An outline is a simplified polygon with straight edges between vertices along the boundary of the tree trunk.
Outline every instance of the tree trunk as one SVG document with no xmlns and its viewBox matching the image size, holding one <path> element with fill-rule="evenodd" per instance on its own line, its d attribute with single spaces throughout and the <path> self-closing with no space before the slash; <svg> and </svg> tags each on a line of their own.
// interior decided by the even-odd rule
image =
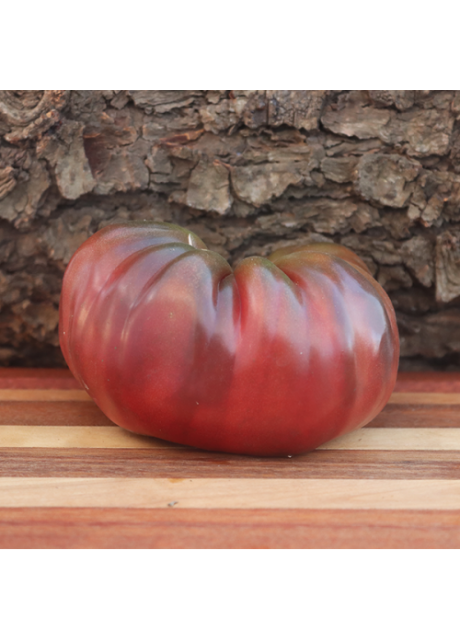
<svg viewBox="0 0 460 640">
<path fill-rule="evenodd" d="M 335 241 L 356 250 L 391 296 L 398 314 L 404 368 L 460 368 L 460 124 L 460 91 L 206 91 L 0 91 L 0 365 L 62 366 L 57 333 L 59 297 L 62 275 L 75 249 L 95 231 L 112 222 L 141 219 L 169 221 L 189 228 L 232 263 L 249 255 L 265 255 L 279 247 L 317 241 Z"/>
</svg>

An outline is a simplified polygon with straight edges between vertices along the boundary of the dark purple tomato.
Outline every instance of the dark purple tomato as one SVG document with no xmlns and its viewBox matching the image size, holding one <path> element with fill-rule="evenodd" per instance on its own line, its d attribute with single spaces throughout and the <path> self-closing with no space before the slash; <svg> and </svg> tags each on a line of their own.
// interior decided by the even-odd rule
<svg viewBox="0 0 460 640">
<path fill-rule="evenodd" d="M 292 455 L 311 450 L 338 436 L 366 425 L 382 410 L 391 395 L 397 375 L 399 343 L 394 311 L 388 296 L 370 274 L 364 262 L 351 251 L 339 245 L 321 244 L 283 249 L 266 258 L 251 256 L 232 269 L 224 258 L 208 249 L 196 235 L 176 225 L 144 222 L 108 226 L 91 237 L 75 253 L 65 273 L 60 308 L 60 343 L 66 360 L 72 372 L 110 420 L 130 431 L 208 450 L 265 456 Z"/>
</svg>

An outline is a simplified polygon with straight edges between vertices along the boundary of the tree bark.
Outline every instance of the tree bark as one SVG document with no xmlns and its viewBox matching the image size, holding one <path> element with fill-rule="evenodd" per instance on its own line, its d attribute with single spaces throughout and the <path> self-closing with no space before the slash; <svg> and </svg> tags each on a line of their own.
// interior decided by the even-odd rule
<svg viewBox="0 0 460 640">
<path fill-rule="evenodd" d="M 397 311 L 401 336 L 402 368 L 460 368 L 460 91 L 201 91 L 55 91 L 0 91 L 0 365 L 61 366 L 63 362 L 58 343 L 58 304 L 63 271 L 77 247 L 97 230 L 110 223 L 127 220 L 161 220 L 189 227 L 213 249 L 233 263 L 249 255 L 265 255 L 279 247 L 317 241 L 334 241 L 350 247 L 360 255 L 389 294 Z"/>
</svg>

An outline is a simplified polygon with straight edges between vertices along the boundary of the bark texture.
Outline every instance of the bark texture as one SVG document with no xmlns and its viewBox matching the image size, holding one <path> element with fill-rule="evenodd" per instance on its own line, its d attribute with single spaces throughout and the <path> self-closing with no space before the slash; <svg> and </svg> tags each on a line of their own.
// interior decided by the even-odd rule
<svg viewBox="0 0 460 640">
<path fill-rule="evenodd" d="M 390 294 L 398 314 L 404 368 L 460 368 L 460 91 L 235 91 L 0 91 L 0 365 L 62 366 L 57 333 L 59 296 L 63 272 L 75 249 L 95 231 L 116 221 L 143 219 L 168 221 L 188 227 L 232 263 L 248 255 L 265 255 L 279 247 L 317 241 L 335 241 L 355 250 Z"/>
</svg>

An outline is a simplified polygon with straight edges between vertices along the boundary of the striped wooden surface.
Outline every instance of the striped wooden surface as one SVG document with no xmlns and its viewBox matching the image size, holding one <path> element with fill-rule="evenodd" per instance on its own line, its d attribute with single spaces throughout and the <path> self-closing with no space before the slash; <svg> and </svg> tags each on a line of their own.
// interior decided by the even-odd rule
<svg viewBox="0 0 460 640">
<path fill-rule="evenodd" d="M 339 439 L 310 454 L 288 459 L 267 459 L 209 453 L 130 434 L 116 427 L 105 417 L 66 371 L 0 369 L 0 548 L 8 548 L 342 548 L 460 548 L 460 374 L 401 374 L 389 405 L 367 428 Z"/>
</svg>

